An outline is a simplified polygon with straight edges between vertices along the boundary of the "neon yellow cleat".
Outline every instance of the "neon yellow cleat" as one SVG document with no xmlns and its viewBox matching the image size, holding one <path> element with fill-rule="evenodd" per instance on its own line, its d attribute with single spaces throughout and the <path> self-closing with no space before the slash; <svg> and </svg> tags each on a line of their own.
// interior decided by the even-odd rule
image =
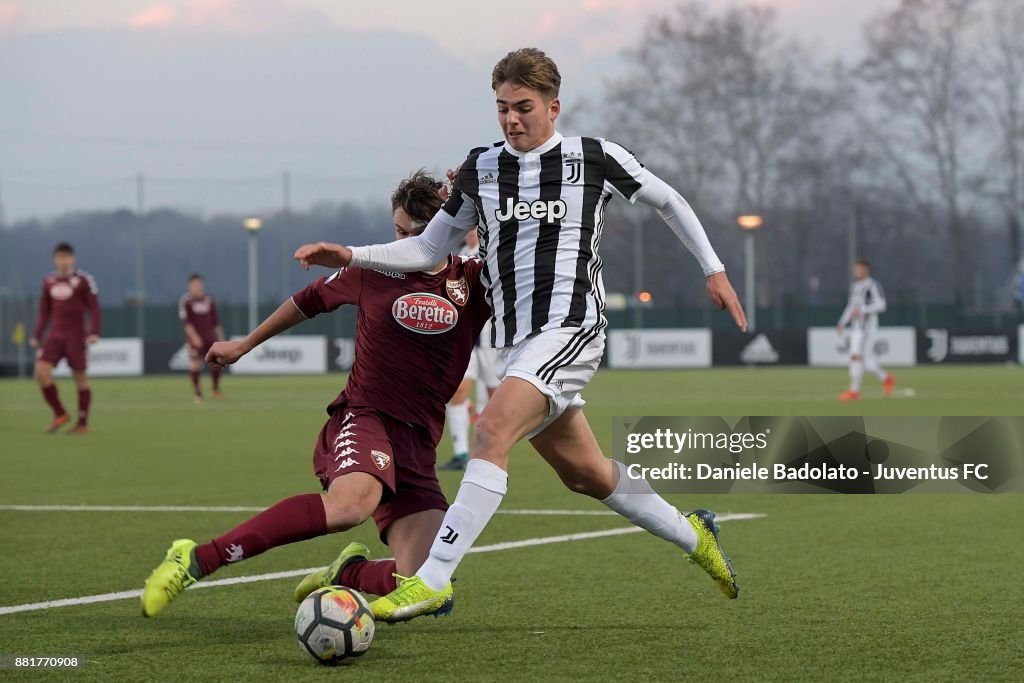
<svg viewBox="0 0 1024 683">
<path fill-rule="evenodd" d="M 388 595 L 380 597 L 372 602 L 370 606 L 376 620 L 391 623 L 407 621 L 417 617 L 433 614 L 435 617 L 448 615 L 452 611 L 454 599 L 451 581 L 440 591 L 435 591 L 425 584 L 418 576 L 402 577 L 396 574 L 399 581 L 398 587 Z"/>
<path fill-rule="evenodd" d="M 731 599 L 738 598 L 739 588 L 736 582 L 736 574 L 732 567 L 729 559 L 724 553 L 719 543 L 719 526 L 714 523 L 715 513 L 705 509 L 698 509 L 685 516 L 697 533 L 698 539 L 697 549 L 688 556 L 689 561 L 703 568 L 711 577 L 725 596 Z"/>
<path fill-rule="evenodd" d="M 187 539 L 180 539 L 173 542 L 164 559 L 146 580 L 141 600 L 143 616 L 148 617 L 155 616 L 165 609 L 167 605 L 188 587 L 202 577 L 202 573 L 195 561 L 193 552 L 197 545 L 194 541 Z"/>
<path fill-rule="evenodd" d="M 365 561 L 370 555 L 368 547 L 362 543 L 352 542 L 345 547 L 339 555 L 331 564 L 324 568 L 307 575 L 296 587 L 294 591 L 294 598 L 297 603 L 301 603 L 309 594 L 318 589 L 325 587 L 339 584 L 340 577 L 347 564 L 354 561 Z"/>
</svg>

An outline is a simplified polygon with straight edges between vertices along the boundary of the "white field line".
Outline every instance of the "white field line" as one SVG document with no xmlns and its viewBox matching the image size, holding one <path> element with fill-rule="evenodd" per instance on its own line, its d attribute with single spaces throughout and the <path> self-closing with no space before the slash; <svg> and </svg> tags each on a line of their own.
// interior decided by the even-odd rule
<svg viewBox="0 0 1024 683">
<path fill-rule="evenodd" d="M 180 512 L 184 513 L 199 512 L 235 513 L 240 512 L 260 512 L 268 508 L 252 506 L 159 506 L 111 505 L 11 505 L 0 505 L 0 511 L 43 512 Z M 616 516 L 615 512 L 608 510 L 537 509 L 513 509 L 503 510 L 499 509 L 497 514 L 514 515 L 584 516 Z"/>
<path fill-rule="evenodd" d="M 631 526 L 605 530 L 534 538 L 474 547 L 469 550 L 469 554 L 495 552 L 520 548 L 630 534 L 644 531 L 638 527 Z M 9 606 L 0 606 L 0 615 L 43 610 L 88 604 L 108 602 L 138 598 L 143 594 L 141 590 L 125 591 Z M 250 583 L 302 576 L 321 568 L 315 567 L 206 581 L 202 581 L 192 585 L 189 589 L 199 589 Z M 716 521 L 736 521 L 756 519 L 766 517 L 764 513 L 723 513 L 716 516 Z"/>
</svg>

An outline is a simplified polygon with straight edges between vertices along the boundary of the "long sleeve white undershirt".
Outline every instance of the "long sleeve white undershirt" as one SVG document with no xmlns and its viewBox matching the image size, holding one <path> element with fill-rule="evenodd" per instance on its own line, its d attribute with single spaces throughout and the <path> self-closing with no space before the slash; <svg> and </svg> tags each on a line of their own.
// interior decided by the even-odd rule
<svg viewBox="0 0 1024 683">
<path fill-rule="evenodd" d="M 454 219 L 442 210 L 429 223 L 420 235 L 389 243 L 362 247 L 353 247 L 351 266 L 407 272 L 418 271 L 437 263 L 441 259 L 461 246 L 465 235 L 473 226 L 461 227 L 453 224 Z M 715 252 L 701 223 L 686 200 L 670 186 L 652 173 L 648 173 L 642 190 L 634 199 L 656 209 L 660 216 L 698 261 L 705 276 L 726 270 Z"/>
</svg>

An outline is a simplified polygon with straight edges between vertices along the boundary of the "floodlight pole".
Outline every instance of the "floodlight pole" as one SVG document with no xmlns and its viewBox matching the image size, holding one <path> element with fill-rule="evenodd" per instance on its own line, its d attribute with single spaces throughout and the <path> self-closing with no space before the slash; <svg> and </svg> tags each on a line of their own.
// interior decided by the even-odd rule
<svg viewBox="0 0 1024 683">
<path fill-rule="evenodd" d="M 249 234 L 248 247 L 249 266 L 248 264 L 248 323 L 250 331 L 256 328 L 258 321 L 258 233 L 262 227 L 262 219 L 255 217 L 250 217 L 243 220 L 243 226 Z"/>
<path fill-rule="evenodd" d="M 756 263 L 755 240 L 755 232 L 763 223 L 763 218 L 759 215 L 740 215 L 737 219 L 737 224 L 746 231 L 745 248 L 745 303 L 748 332 L 756 331 L 756 275 L 755 271 Z"/>
</svg>

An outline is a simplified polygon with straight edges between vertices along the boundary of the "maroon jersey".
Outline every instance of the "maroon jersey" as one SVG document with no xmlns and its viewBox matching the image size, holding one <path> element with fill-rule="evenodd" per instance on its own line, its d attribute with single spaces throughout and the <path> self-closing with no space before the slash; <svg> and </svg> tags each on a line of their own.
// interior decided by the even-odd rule
<svg viewBox="0 0 1024 683">
<path fill-rule="evenodd" d="M 216 341 L 216 329 L 220 324 L 215 301 L 208 293 L 196 298 L 187 293 L 179 299 L 179 317 L 183 325 L 190 324 L 202 340 L 206 342 Z"/>
<path fill-rule="evenodd" d="M 44 278 L 38 312 L 38 316 L 33 338 L 39 340 L 49 324 L 49 337 L 54 338 L 84 339 L 87 335 L 100 335 L 100 313 L 97 287 L 93 277 L 84 271 L 76 270 L 66 277 L 55 272 Z M 89 317 L 89 326 L 85 321 L 86 312 Z"/>
<path fill-rule="evenodd" d="M 392 417 L 425 428 L 437 444 L 443 432 L 446 405 L 463 379 L 475 342 L 490 313 L 479 277 L 483 262 L 451 256 L 446 268 L 437 273 L 391 273 L 355 268 L 344 269 L 314 282 L 291 298 L 299 310 L 307 319 L 351 303 L 358 306 L 355 360 L 346 387 L 328 409 L 329 414 L 344 400 L 351 406 L 371 407 Z"/>
</svg>

